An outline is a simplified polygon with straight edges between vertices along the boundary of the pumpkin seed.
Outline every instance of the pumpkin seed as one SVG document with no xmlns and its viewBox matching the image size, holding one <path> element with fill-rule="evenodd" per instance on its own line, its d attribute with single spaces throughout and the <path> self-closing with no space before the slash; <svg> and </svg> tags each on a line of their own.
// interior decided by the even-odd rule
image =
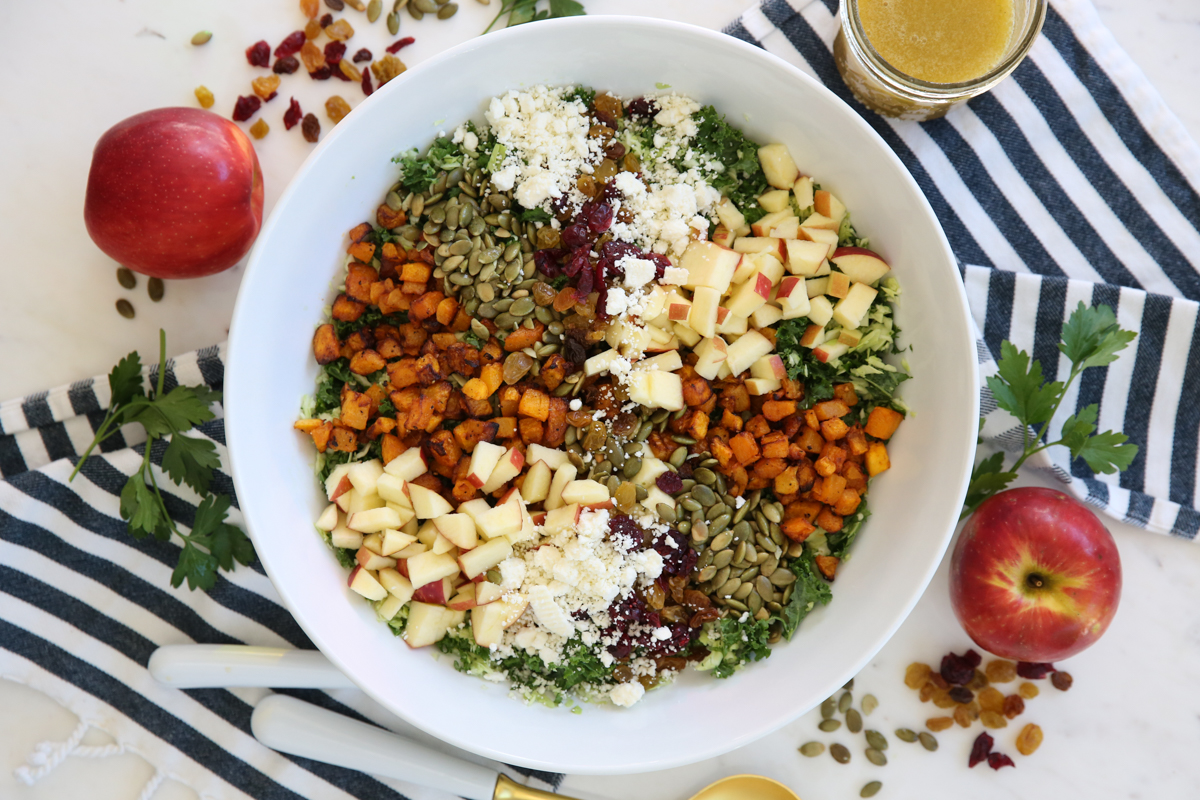
<svg viewBox="0 0 1200 800">
<path fill-rule="evenodd" d="M 748 612 L 749 610 L 748 606 L 740 601 L 734 599 L 730 599 L 726 601 L 726 605 L 739 611 Z"/>
<path fill-rule="evenodd" d="M 382 11 L 382 0 L 371 0 L 367 7 L 367 17 L 369 22 L 374 23 L 380 15 Z"/>
<path fill-rule="evenodd" d="M 815 757 L 824 753 L 826 748 L 822 742 L 811 741 L 804 744 L 798 749 L 801 754 L 807 757 Z"/>
<path fill-rule="evenodd" d="M 702 467 L 694 471 L 694 478 L 700 483 L 709 486 L 715 483 L 716 475 L 712 470 Z"/>
<path fill-rule="evenodd" d="M 731 571 L 729 566 L 718 568 L 718 572 L 713 581 L 716 586 L 723 585 L 728 579 Z"/>
<path fill-rule="evenodd" d="M 879 780 L 868 782 L 860 791 L 860 797 L 865 798 L 870 798 L 875 796 L 882 788 L 882 784 Z"/>
<path fill-rule="evenodd" d="M 846 691 L 838 698 L 838 711 L 843 714 L 851 707 L 853 700 L 852 692 Z"/>
<path fill-rule="evenodd" d="M 701 569 L 697 577 L 697 581 L 700 583 L 704 583 L 710 580 L 715 576 L 717 569 L 715 566 L 710 565 Z"/>
<path fill-rule="evenodd" d="M 727 513 L 723 513 L 710 522 L 710 532 L 714 535 L 723 532 L 728 525 L 730 520 L 730 515 Z"/>
<path fill-rule="evenodd" d="M 729 547 L 733 540 L 733 537 L 731 533 L 726 531 L 714 537 L 710 546 L 713 551 L 716 552 L 724 550 Z"/>
<path fill-rule="evenodd" d="M 835 761 L 841 764 L 846 764 L 850 762 L 851 758 L 850 751 L 843 745 L 839 743 L 830 745 L 830 752 Z"/>
<path fill-rule="evenodd" d="M 687 448 L 681 446 L 674 450 L 668 460 L 668 463 L 677 468 L 681 467 L 687 456 Z"/>
<path fill-rule="evenodd" d="M 887 764 L 887 759 L 884 753 L 874 748 L 866 748 L 865 753 L 868 760 L 873 764 L 877 766 L 883 766 Z"/>
<path fill-rule="evenodd" d="M 708 507 L 712 505 L 716 502 L 716 497 L 712 490 L 703 485 L 697 485 L 692 491 L 693 498 L 703 506 Z"/>
<path fill-rule="evenodd" d="M 191 44 L 195 46 L 205 45 L 212 37 L 212 33 L 209 31 L 200 31 L 191 38 Z"/>
<path fill-rule="evenodd" d="M 820 707 L 820 713 L 823 719 L 831 719 L 836 711 L 836 699 L 832 696 L 823 701 Z"/>
<path fill-rule="evenodd" d="M 764 600 L 768 601 L 772 599 L 774 593 L 770 583 L 765 576 L 760 575 L 755 578 L 755 590 Z"/>
<path fill-rule="evenodd" d="M 134 318 L 135 312 L 131 303 L 125 299 L 120 299 L 116 301 L 116 308 L 119 314 L 128 319 Z"/>
<path fill-rule="evenodd" d="M 918 734 L 918 738 L 922 746 L 928 751 L 932 752 L 938 750 L 938 742 L 932 734 L 928 732 L 923 731 Z"/>
<path fill-rule="evenodd" d="M 867 730 L 865 733 L 866 740 L 871 747 L 881 751 L 888 749 L 888 742 L 885 736 L 877 730 Z"/>
<path fill-rule="evenodd" d="M 874 695 L 869 694 L 864 695 L 860 703 L 862 709 L 862 713 L 869 716 L 878 706 L 878 701 Z"/>
<path fill-rule="evenodd" d="M 835 731 L 841 727 L 841 721 L 836 719 L 830 718 L 822 721 L 818 726 L 821 731 L 826 732 L 831 732 Z"/>
<path fill-rule="evenodd" d="M 716 552 L 712 562 L 719 568 L 728 566 L 733 561 L 733 552 L 729 550 L 721 550 L 723 551 Z"/>
<path fill-rule="evenodd" d="M 787 569 L 781 567 L 774 572 L 770 577 L 772 584 L 778 587 L 784 587 L 793 584 L 796 580 L 796 575 Z"/>
<path fill-rule="evenodd" d="M 738 600 L 747 601 L 753 591 L 753 584 L 742 582 L 735 592 L 731 595 Z"/>
<path fill-rule="evenodd" d="M 118 281 L 121 286 L 126 289 L 132 289 L 136 287 L 137 281 L 135 274 L 130 269 L 123 267 L 119 267 L 116 272 Z"/>
<path fill-rule="evenodd" d="M 910 729 L 904 728 L 896 729 L 895 734 L 901 741 L 908 743 L 913 743 L 917 741 L 917 734 Z"/>
<path fill-rule="evenodd" d="M 511 304 L 509 311 L 514 317 L 525 317 L 532 313 L 535 307 L 534 301 L 528 297 L 523 297 Z"/>
<path fill-rule="evenodd" d="M 845 713 L 846 724 L 849 731 L 853 733 L 859 733 L 862 729 L 863 724 L 861 715 L 857 710 L 850 708 Z"/>
<path fill-rule="evenodd" d="M 147 285 L 148 295 L 153 302 L 160 302 L 164 295 L 164 284 L 161 278 L 155 277 L 151 277 Z"/>
</svg>

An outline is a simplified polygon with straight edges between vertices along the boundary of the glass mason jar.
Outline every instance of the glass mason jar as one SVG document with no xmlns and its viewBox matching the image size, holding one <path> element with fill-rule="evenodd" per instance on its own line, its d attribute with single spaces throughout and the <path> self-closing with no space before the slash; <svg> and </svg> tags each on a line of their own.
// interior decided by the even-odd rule
<svg viewBox="0 0 1200 800">
<path fill-rule="evenodd" d="M 839 31 L 834 44 L 835 62 L 844 80 L 857 99 L 869 108 L 884 116 L 919 121 L 941 117 L 954 105 L 988 91 L 1010 74 L 1026 56 L 1042 27 L 1046 12 L 1046 0 L 1013 0 L 1014 17 L 1012 32 L 1002 57 L 992 69 L 975 79 L 956 83 L 934 83 L 918 79 L 901 72 L 883 59 L 867 39 L 858 12 L 859 0 L 842 0 Z"/>
</svg>

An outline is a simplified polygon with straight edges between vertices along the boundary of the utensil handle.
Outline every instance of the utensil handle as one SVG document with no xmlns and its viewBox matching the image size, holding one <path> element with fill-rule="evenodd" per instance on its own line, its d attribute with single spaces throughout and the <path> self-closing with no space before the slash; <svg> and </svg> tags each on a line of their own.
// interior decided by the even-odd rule
<svg viewBox="0 0 1200 800">
<path fill-rule="evenodd" d="M 251 725 L 254 736 L 264 745 L 279 751 L 372 774 L 385 776 L 448 792 L 470 800 L 493 800 L 497 786 L 498 772 L 427 747 L 390 732 L 288 696 L 275 694 L 263 699 L 252 714 Z"/>
<path fill-rule="evenodd" d="M 151 674 L 159 682 L 182 689 L 193 688 L 256 687 L 336 689 L 340 688 L 354 688 L 354 684 L 318 651 L 229 645 L 193 645 L 164 645 L 152 654 L 148 667 Z"/>
</svg>

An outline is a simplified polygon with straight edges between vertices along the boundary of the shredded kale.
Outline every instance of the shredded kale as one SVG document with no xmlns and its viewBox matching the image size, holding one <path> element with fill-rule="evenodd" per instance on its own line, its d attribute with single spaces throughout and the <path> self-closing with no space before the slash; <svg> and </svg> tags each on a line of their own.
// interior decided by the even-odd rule
<svg viewBox="0 0 1200 800">
<path fill-rule="evenodd" d="M 334 467 L 349 462 L 353 459 L 355 454 L 343 451 L 328 450 L 323 455 L 323 459 L 317 474 L 318 481 L 323 484 Z M 353 566 L 353 564 L 348 564 L 345 566 Z"/>
<path fill-rule="evenodd" d="M 520 218 L 522 222 L 531 223 L 549 223 L 553 218 L 551 214 L 543 209 L 539 208 L 522 210 L 520 214 Z"/>
<path fill-rule="evenodd" d="M 468 330 L 463 336 L 462 341 L 478 349 L 482 348 L 485 343 L 481 338 L 472 331 Z"/>
<path fill-rule="evenodd" d="M 579 85 L 563 95 L 564 102 L 578 101 L 588 108 L 592 105 L 596 92 L 593 88 L 581 85 Z"/>
<path fill-rule="evenodd" d="M 603 684 L 612 682 L 611 668 L 605 667 L 598 656 L 576 636 L 564 645 L 562 659 L 551 665 L 546 665 L 538 655 L 520 652 L 505 658 L 492 660 L 488 649 L 475 644 L 468 627 L 450 633 L 436 645 L 441 652 L 455 657 L 455 667 L 458 671 L 476 675 L 503 673 L 514 685 L 525 689 L 525 696 L 556 707 L 566 700 L 566 694 L 582 684 Z"/>
<path fill-rule="evenodd" d="M 333 320 L 334 329 L 339 339 L 343 339 L 359 329 L 366 327 L 374 328 L 382 324 L 398 326 L 408 322 L 407 312 L 402 311 L 387 315 L 382 314 L 377 306 L 370 306 L 358 319 L 352 322 L 348 321 Z"/>
<path fill-rule="evenodd" d="M 732 201 L 743 214 L 748 224 L 758 220 L 767 213 L 758 205 L 757 198 L 769 188 L 757 154 L 759 146 L 737 128 L 731 125 L 711 106 L 705 106 L 694 116 L 698 129 L 693 142 L 693 148 L 720 162 L 724 169 L 722 173 L 712 176 L 710 180 L 711 185 Z M 676 168 L 685 167 L 681 162 Z"/>
<path fill-rule="evenodd" d="M 393 158 L 393 162 L 399 164 L 401 173 L 400 182 L 409 192 L 426 192 L 436 180 L 439 172 L 452 170 L 463 165 L 466 155 L 461 145 L 453 142 L 447 137 L 438 137 L 423 156 L 415 148 Z"/>
<path fill-rule="evenodd" d="M 804 552 L 797 558 L 786 563 L 786 567 L 797 576 L 791 598 L 780 614 L 773 616 L 771 620 L 781 622 L 783 638 L 789 640 L 805 617 L 819 604 L 824 605 L 831 601 L 832 593 L 828 584 L 816 570 L 813 551 L 806 547 Z"/>
<path fill-rule="evenodd" d="M 555 290 L 560 290 L 565 286 L 566 286 L 569 280 L 568 276 L 561 275 L 551 279 L 550 284 Z"/>
<path fill-rule="evenodd" d="M 826 532 L 826 539 L 831 555 L 844 559 L 848 550 L 856 537 L 864 522 L 871 514 L 864 500 L 853 515 L 845 518 L 841 530 L 833 533 Z"/>
<path fill-rule="evenodd" d="M 348 367 L 349 363 L 347 359 L 342 358 L 323 367 L 317 381 L 317 389 L 313 397 L 313 409 L 314 415 L 319 415 L 339 409 L 341 405 L 341 391 L 344 384 L 353 379 Z"/>
<path fill-rule="evenodd" d="M 376 245 L 380 247 L 384 244 L 397 241 L 399 237 L 391 232 L 391 230 L 373 225 L 373 230 L 364 237 L 364 241 Z"/>
<path fill-rule="evenodd" d="M 771 654 L 768 642 L 770 620 L 757 620 L 747 613 L 739 617 L 728 616 L 705 624 L 698 641 L 710 650 L 709 655 L 695 666 L 699 671 L 710 671 L 715 678 L 728 678 L 745 663 L 766 659 Z"/>
<path fill-rule="evenodd" d="M 353 568 L 356 564 L 356 551 L 352 549 L 331 546 L 339 563 L 345 568 Z"/>
</svg>

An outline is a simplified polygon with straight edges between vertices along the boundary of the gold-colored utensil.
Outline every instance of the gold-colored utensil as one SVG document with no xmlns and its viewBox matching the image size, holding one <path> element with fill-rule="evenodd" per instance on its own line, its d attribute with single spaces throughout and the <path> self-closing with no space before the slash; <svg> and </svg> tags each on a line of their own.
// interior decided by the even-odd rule
<svg viewBox="0 0 1200 800">
<path fill-rule="evenodd" d="M 690 800 L 801 800 L 797 795 L 781 783 L 761 776 L 753 775 L 738 775 L 725 778 L 711 784 L 693 796 Z M 519 785 L 501 774 L 497 780 L 493 800 L 572 800 L 566 796 L 542 791 Z"/>
</svg>

